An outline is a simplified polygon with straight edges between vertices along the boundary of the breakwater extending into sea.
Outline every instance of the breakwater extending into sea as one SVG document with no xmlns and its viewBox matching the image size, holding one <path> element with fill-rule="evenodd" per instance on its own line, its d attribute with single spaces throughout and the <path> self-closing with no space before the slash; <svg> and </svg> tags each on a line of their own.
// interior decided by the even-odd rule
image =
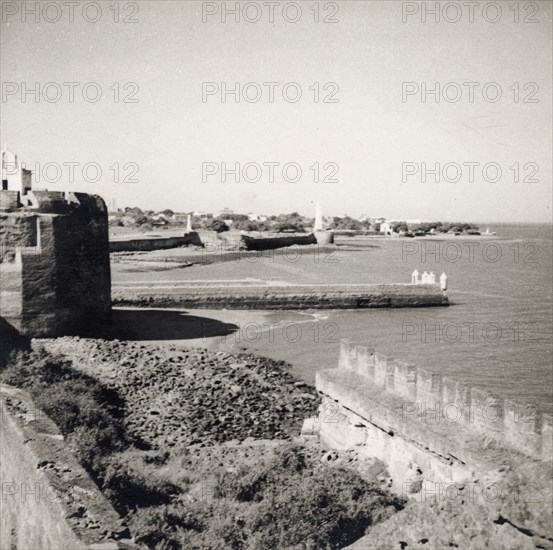
<svg viewBox="0 0 553 550">
<path fill-rule="evenodd" d="M 155 285 L 139 288 L 133 287 L 123 290 L 115 290 L 112 295 L 114 306 L 183 308 L 289 310 L 328 309 L 409 308 L 444 306 L 449 305 L 448 298 L 438 285 L 434 284 L 330 285 L 298 285 L 278 286 L 256 285 L 219 285 L 206 283 L 175 286 L 171 287 Z"/>
</svg>

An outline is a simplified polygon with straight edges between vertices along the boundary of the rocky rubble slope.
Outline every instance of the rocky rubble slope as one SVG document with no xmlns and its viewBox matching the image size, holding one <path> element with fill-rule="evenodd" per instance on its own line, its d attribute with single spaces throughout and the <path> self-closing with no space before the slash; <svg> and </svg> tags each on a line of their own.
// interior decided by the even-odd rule
<svg viewBox="0 0 553 550">
<path fill-rule="evenodd" d="M 374 526 L 371 532 L 343 550 L 434 550 L 451 548 L 477 550 L 553 550 L 553 539 L 545 533 L 537 533 L 519 526 L 503 516 L 491 514 L 488 507 L 468 500 L 448 501 L 436 501 L 432 499 L 427 502 L 410 504 L 406 508 L 384 522 Z"/>
<path fill-rule="evenodd" d="M 286 363 L 249 355 L 234 355 L 222 352 L 215 353 L 200 349 L 164 347 L 127 342 L 65 337 L 64 338 L 33 340 L 33 346 L 42 346 L 51 352 L 64 354 L 73 360 L 74 366 L 115 389 L 125 401 L 127 430 L 155 448 L 176 447 L 194 445 L 204 446 L 248 438 L 285 440 L 299 434 L 303 419 L 316 414 L 318 399 L 315 389 L 302 382 L 297 382 L 289 372 Z"/>
</svg>

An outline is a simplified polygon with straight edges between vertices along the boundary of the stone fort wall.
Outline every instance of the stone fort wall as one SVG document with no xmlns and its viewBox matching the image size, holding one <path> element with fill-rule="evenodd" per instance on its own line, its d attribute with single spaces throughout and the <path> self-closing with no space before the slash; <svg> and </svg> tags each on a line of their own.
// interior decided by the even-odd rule
<svg viewBox="0 0 553 550">
<path fill-rule="evenodd" d="M 381 355 L 368 346 L 355 344 L 342 339 L 338 368 L 317 371 L 316 386 L 322 397 L 322 403 L 316 425 L 321 440 L 333 448 L 357 448 L 361 453 L 379 458 L 386 462 L 397 489 L 412 480 L 414 471 L 420 473 L 418 480 L 430 480 L 434 482 L 455 482 L 476 479 L 495 469 L 505 456 L 519 457 L 521 462 L 550 463 L 553 457 L 553 431 L 551 415 L 540 413 L 536 407 L 500 398 L 429 371 Z"/>
<path fill-rule="evenodd" d="M 221 255 L 227 252 L 237 250 L 269 250 L 297 245 L 311 245 L 317 242 L 313 234 L 305 235 L 270 236 L 254 237 L 234 232 L 219 234 L 212 231 L 192 231 L 176 237 L 149 237 L 125 239 L 114 239 L 109 242 L 110 252 L 141 251 L 147 251 L 169 249 L 184 246 L 198 246 L 205 247 L 207 254 L 217 253 Z"/>
<path fill-rule="evenodd" d="M 0 385 L 1 420 L 0 431 L 2 444 L 0 450 L 0 549 L 114 550 L 135 548 L 128 531 L 121 519 L 87 474 L 68 451 L 59 430 L 49 418 L 36 408 L 27 393 L 9 386 Z"/>
<path fill-rule="evenodd" d="M 108 324 L 111 318 L 111 293 L 107 210 L 103 201 L 99 196 L 73 192 L 29 191 L 24 197 L 14 191 L 0 191 L 0 316 L 23 335 L 37 337 L 77 334 Z"/>
</svg>

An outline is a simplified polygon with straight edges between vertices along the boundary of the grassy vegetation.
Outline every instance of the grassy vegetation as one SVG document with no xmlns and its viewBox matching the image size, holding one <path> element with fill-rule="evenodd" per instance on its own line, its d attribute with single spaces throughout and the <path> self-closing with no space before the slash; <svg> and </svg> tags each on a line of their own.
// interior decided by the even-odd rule
<svg viewBox="0 0 553 550">
<path fill-rule="evenodd" d="M 0 381 L 28 390 L 36 404 L 56 422 L 75 454 L 119 513 L 126 517 L 131 531 L 138 542 L 157 550 L 195 549 L 199 550 L 337 549 L 350 544 L 363 535 L 371 525 L 388 517 L 403 507 L 404 502 L 350 470 L 324 464 L 305 448 L 288 443 L 257 460 L 234 467 L 219 459 L 205 462 L 196 467 L 186 460 L 188 450 L 173 453 L 150 450 L 126 432 L 125 425 L 125 405 L 116 393 L 93 378 L 74 369 L 67 360 L 43 351 L 16 354 L 0 376 Z"/>
<path fill-rule="evenodd" d="M 303 447 L 286 444 L 269 457 L 233 470 L 221 468 L 208 478 L 205 472 L 191 472 L 188 494 L 175 498 L 171 504 L 137 510 L 129 516 L 131 529 L 140 541 L 157 550 L 180 549 L 213 550 L 223 548 L 238 550 L 301 549 L 337 549 L 349 545 L 365 534 L 372 525 L 387 518 L 402 508 L 405 503 L 351 470 L 321 464 L 320 460 L 314 460 Z M 192 491 L 196 485 L 204 485 L 208 490 Z"/>
<path fill-rule="evenodd" d="M 117 461 L 116 454 L 130 447 L 144 447 L 143 443 L 129 436 L 126 431 L 124 421 L 124 404 L 115 391 L 102 385 L 95 379 L 74 369 L 70 361 L 42 350 L 28 352 L 15 353 L 0 375 L 1 382 L 25 389 L 29 392 L 36 406 L 45 413 L 55 422 L 66 439 L 70 449 L 120 513 L 126 513 L 132 507 L 148 505 L 152 502 L 168 502 L 170 498 L 168 488 L 152 486 L 150 479 L 140 477 Z"/>
</svg>

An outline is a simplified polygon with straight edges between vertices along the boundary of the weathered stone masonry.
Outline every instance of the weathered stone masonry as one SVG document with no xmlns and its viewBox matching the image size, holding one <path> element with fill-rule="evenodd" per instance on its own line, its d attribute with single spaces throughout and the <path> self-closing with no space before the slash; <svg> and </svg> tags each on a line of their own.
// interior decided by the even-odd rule
<svg viewBox="0 0 553 550">
<path fill-rule="evenodd" d="M 26 392 L 6 385 L 0 385 L 0 435 L 2 443 L 0 451 L 0 546 L 2 550 L 20 549 L 47 550 L 127 550 L 136 548 L 132 541 L 127 527 L 88 475 L 67 450 L 67 446 L 57 427 L 42 411 L 38 410 Z"/>
<path fill-rule="evenodd" d="M 39 337 L 78 334 L 109 324 L 111 317 L 110 274 L 107 208 L 99 196 L 73 192 L 29 191 L 23 196 L 19 191 L 1 190 L 0 195 L 0 316 L 24 336 Z"/>
<path fill-rule="evenodd" d="M 304 438 L 319 438 L 328 448 L 355 449 L 359 458 L 376 457 L 384 461 L 390 474 L 392 489 L 410 499 L 406 508 L 373 529 L 365 536 L 351 546 L 352 550 L 412 548 L 502 548 L 553 549 L 553 461 L 553 431 L 551 415 L 541 414 L 535 407 L 496 397 L 425 369 L 386 357 L 370 347 L 342 340 L 338 368 L 317 371 L 316 386 L 322 399 L 318 417 L 305 420 L 302 432 Z"/>
<path fill-rule="evenodd" d="M 323 399 L 318 420 L 314 425 L 322 441 L 333 448 L 357 448 L 360 453 L 379 458 L 386 462 L 397 488 L 404 490 L 413 473 L 413 465 L 420 469 L 421 479 L 437 482 L 459 482 L 479 478 L 484 472 L 493 470 L 498 459 L 507 455 L 524 457 L 540 463 L 552 461 L 553 428 L 551 415 L 541 414 L 534 408 L 508 400 L 500 399 L 478 389 L 472 388 L 432 372 L 381 355 L 369 347 L 342 340 L 338 368 L 317 371 L 316 386 Z"/>
</svg>

